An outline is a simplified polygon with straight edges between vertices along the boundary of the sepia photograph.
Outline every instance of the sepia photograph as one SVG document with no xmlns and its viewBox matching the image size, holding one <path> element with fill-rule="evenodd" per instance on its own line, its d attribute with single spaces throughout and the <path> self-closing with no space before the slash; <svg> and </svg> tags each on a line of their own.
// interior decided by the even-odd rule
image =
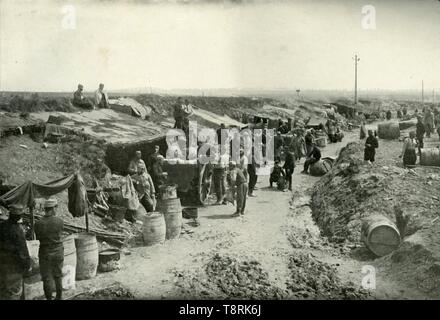
<svg viewBox="0 0 440 320">
<path fill-rule="evenodd" d="M 203 318 L 251 316 L 257 318 L 270 314 L 268 301 L 288 303 L 310 300 L 440 300 L 440 0 L 205 0 L 0 0 L 0 300 L 152 300 L 175 304 L 161 306 L 174 318 L 195 316 Z"/>
</svg>

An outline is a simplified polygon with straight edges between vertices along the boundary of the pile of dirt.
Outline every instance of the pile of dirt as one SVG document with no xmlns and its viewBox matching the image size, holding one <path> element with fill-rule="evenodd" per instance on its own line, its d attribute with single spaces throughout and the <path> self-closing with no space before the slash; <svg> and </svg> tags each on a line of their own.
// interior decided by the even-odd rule
<svg viewBox="0 0 440 320">
<path fill-rule="evenodd" d="M 395 218 L 396 207 L 401 208 L 405 214 L 411 216 L 405 236 L 409 236 L 418 230 L 423 225 L 437 216 L 435 209 L 439 204 L 440 184 L 436 183 L 440 178 L 439 172 L 434 168 L 419 167 L 409 170 L 385 162 L 371 165 L 362 161 L 362 154 L 363 146 L 359 143 L 350 143 L 342 150 L 332 170 L 315 185 L 312 197 L 312 204 L 313 216 L 321 230 L 323 235 L 336 242 L 347 241 L 356 243 L 360 241 L 360 235 L 362 219 L 374 214 L 384 215 L 394 222 Z"/>
<path fill-rule="evenodd" d="M 130 300 L 135 299 L 134 294 L 120 284 L 119 284 L 106 288 L 94 291 L 86 292 L 76 296 L 71 300 Z"/>
<path fill-rule="evenodd" d="M 71 102 L 71 98 L 65 97 L 57 97 L 41 96 L 37 93 L 33 93 L 31 94 L 14 94 L 2 96 L 0 100 L 0 110 L 8 112 L 20 113 L 27 112 L 57 111 L 68 112 L 74 112 L 79 110 L 73 106 Z"/>
<path fill-rule="evenodd" d="M 217 254 L 212 255 L 203 268 L 197 272 L 177 272 L 176 275 L 178 280 L 176 284 L 180 289 L 179 296 L 187 298 L 202 299 L 282 299 L 287 297 L 287 292 L 277 287 L 270 282 L 267 272 L 263 270 L 260 263 L 256 260 L 243 257 L 240 260 L 234 257 Z"/>
<path fill-rule="evenodd" d="M 338 276 L 336 268 L 313 257 L 313 255 L 300 252 L 290 256 L 289 260 L 290 278 L 287 282 L 287 287 L 291 293 L 291 298 L 310 299 L 366 299 L 370 295 L 367 291 L 356 287 L 353 283 L 343 283 Z"/>
</svg>

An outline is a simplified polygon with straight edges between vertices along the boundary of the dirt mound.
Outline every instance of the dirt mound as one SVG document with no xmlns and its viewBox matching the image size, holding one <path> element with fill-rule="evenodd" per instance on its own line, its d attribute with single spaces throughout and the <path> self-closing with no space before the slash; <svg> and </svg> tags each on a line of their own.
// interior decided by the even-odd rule
<svg viewBox="0 0 440 320">
<path fill-rule="evenodd" d="M 410 170 L 404 169 L 391 164 L 384 166 L 380 164 L 370 164 L 362 162 L 362 154 L 363 146 L 359 143 L 352 143 L 342 150 L 332 170 L 315 185 L 312 197 L 312 204 L 313 216 L 324 235 L 337 242 L 347 240 L 351 242 L 359 242 L 362 219 L 374 214 L 384 215 L 395 222 L 395 206 L 401 208 L 405 214 L 411 215 L 406 235 L 413 234 L 424 224 L 436 217 L 435 208 L 439 203 L 438 195 L 440 191 L 440 185 L 435 182 L 440 180 L 437 169 L 421 167 Z"/>
<path fill-rule="evenodd" d="M 291 272 L 291 277 L 288 281 L 287 287 L 291 292 L 292 298 L 317 299 L 364 299 L 370 296 L 368 292 L 358 288 L 352 283 L 343 283 L 338 276 L 336 268 L 313 257 L 312 255 L 303 253 L 296 253 L 289 258 L 289 268 Z"/>
<path fill-rule="evenodd" d="M 117 285 L 110 287 L 94 291 L 92 291 L 80 294 L 74 297 L 72 300 L 128 300 L 135 299 L 135 295 L 118 283 Z"/>
<path fill-rule="evenodd" d="M 237 258 L 216 253 L 209 260 L 205 265 L 203 269 L 195 273 L 187 273 L 177 272 L 178 281 L 177 285 L 180 289 L 179 296 L 187 298 L 222 299 L 281 299 L 286 297 L 287 293 L 270 283 L 267 272 L 262 269 L 261 265 L 258 261 L 251 259 L 243 258 L 239 260 Z"/>
<path fill-rule="evenodd" d="M 2 96 L 0 100 L 0 110 L 8 112 L 19 112 L 17 113 L 26 112 L 58 111 L 69 112 L 74 112 L 79 110 L 73 106 L 70 98 L 64 97 L 55 97 L 41 96 L 36 93 L 32 94 L 17 94 L 5 96 Z"/>
</svg>

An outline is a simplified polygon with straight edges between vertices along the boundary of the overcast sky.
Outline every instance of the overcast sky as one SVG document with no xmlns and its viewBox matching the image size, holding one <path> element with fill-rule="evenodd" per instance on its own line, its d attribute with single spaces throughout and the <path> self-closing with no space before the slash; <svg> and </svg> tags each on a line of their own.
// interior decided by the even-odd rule
<svg viewBox="0 0 440 320">
<path fill-rule="evenodd" d="M 393 89 L 419 89 L 423 78 L 426 88 L 440 88 L 440 0 L 401 1 L 373 1 L 341 0 L 293 1 L 245 4 L 142 4 L 138 1 L 76 1 L 0 0 L 0 90 L 73 91 L 79 83 L 83 83 L 86 90 L 94 90 L 100 82 L 104 82 L 108 90 L 143 87 L 151 86 L 164 89 L 183 88 L 255 88 L 352 89 L 354 80 L 353 53 L 359 53 L 359 88 L 364 89 L 370 88 Z M 372 4 L 376 10 L 376 30 L 362 29 L 362 6 Z M 74 4 L 76 16 L 76 29 L 64 29 L 61 22 L 70 21 L 62 11 L 63 4 Z"/>
</svg>

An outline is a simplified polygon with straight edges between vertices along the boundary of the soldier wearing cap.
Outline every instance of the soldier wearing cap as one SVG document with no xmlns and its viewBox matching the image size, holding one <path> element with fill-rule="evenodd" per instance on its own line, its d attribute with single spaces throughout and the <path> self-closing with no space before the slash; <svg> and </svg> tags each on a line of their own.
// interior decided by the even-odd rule
<svg viewBox="0 0 440 320">
<path fill-rule="evenodd" d="M 24 232 L 20 225 L 24 208 L 23 206 L 16 204 L 18 205 L 12 205 L 9 209 L 9 219 L 0 224 L 0 300 L 17 300 L 22 298 L 23 275 L 30 269 L 31 263 Z"/>
<path fill-rule="evenodd" d="M 45 215 L 35 224 L 35 230 L 36 238 L 40 241 L 39 256 L 40 271 L 43 282 L 43 287 L 46 299 L 48 300 L 52 300 L 52 281 L 54 281 L 56 289 L 56 299 L 61 301 L 62 295 L 62 270 L 64 259 L 64 250 L 62 238 L 62 234 L 64 225 L 62 219 L 56 216 L 57 199 L 51 198 L 44 202 Z"/>
</svg>

